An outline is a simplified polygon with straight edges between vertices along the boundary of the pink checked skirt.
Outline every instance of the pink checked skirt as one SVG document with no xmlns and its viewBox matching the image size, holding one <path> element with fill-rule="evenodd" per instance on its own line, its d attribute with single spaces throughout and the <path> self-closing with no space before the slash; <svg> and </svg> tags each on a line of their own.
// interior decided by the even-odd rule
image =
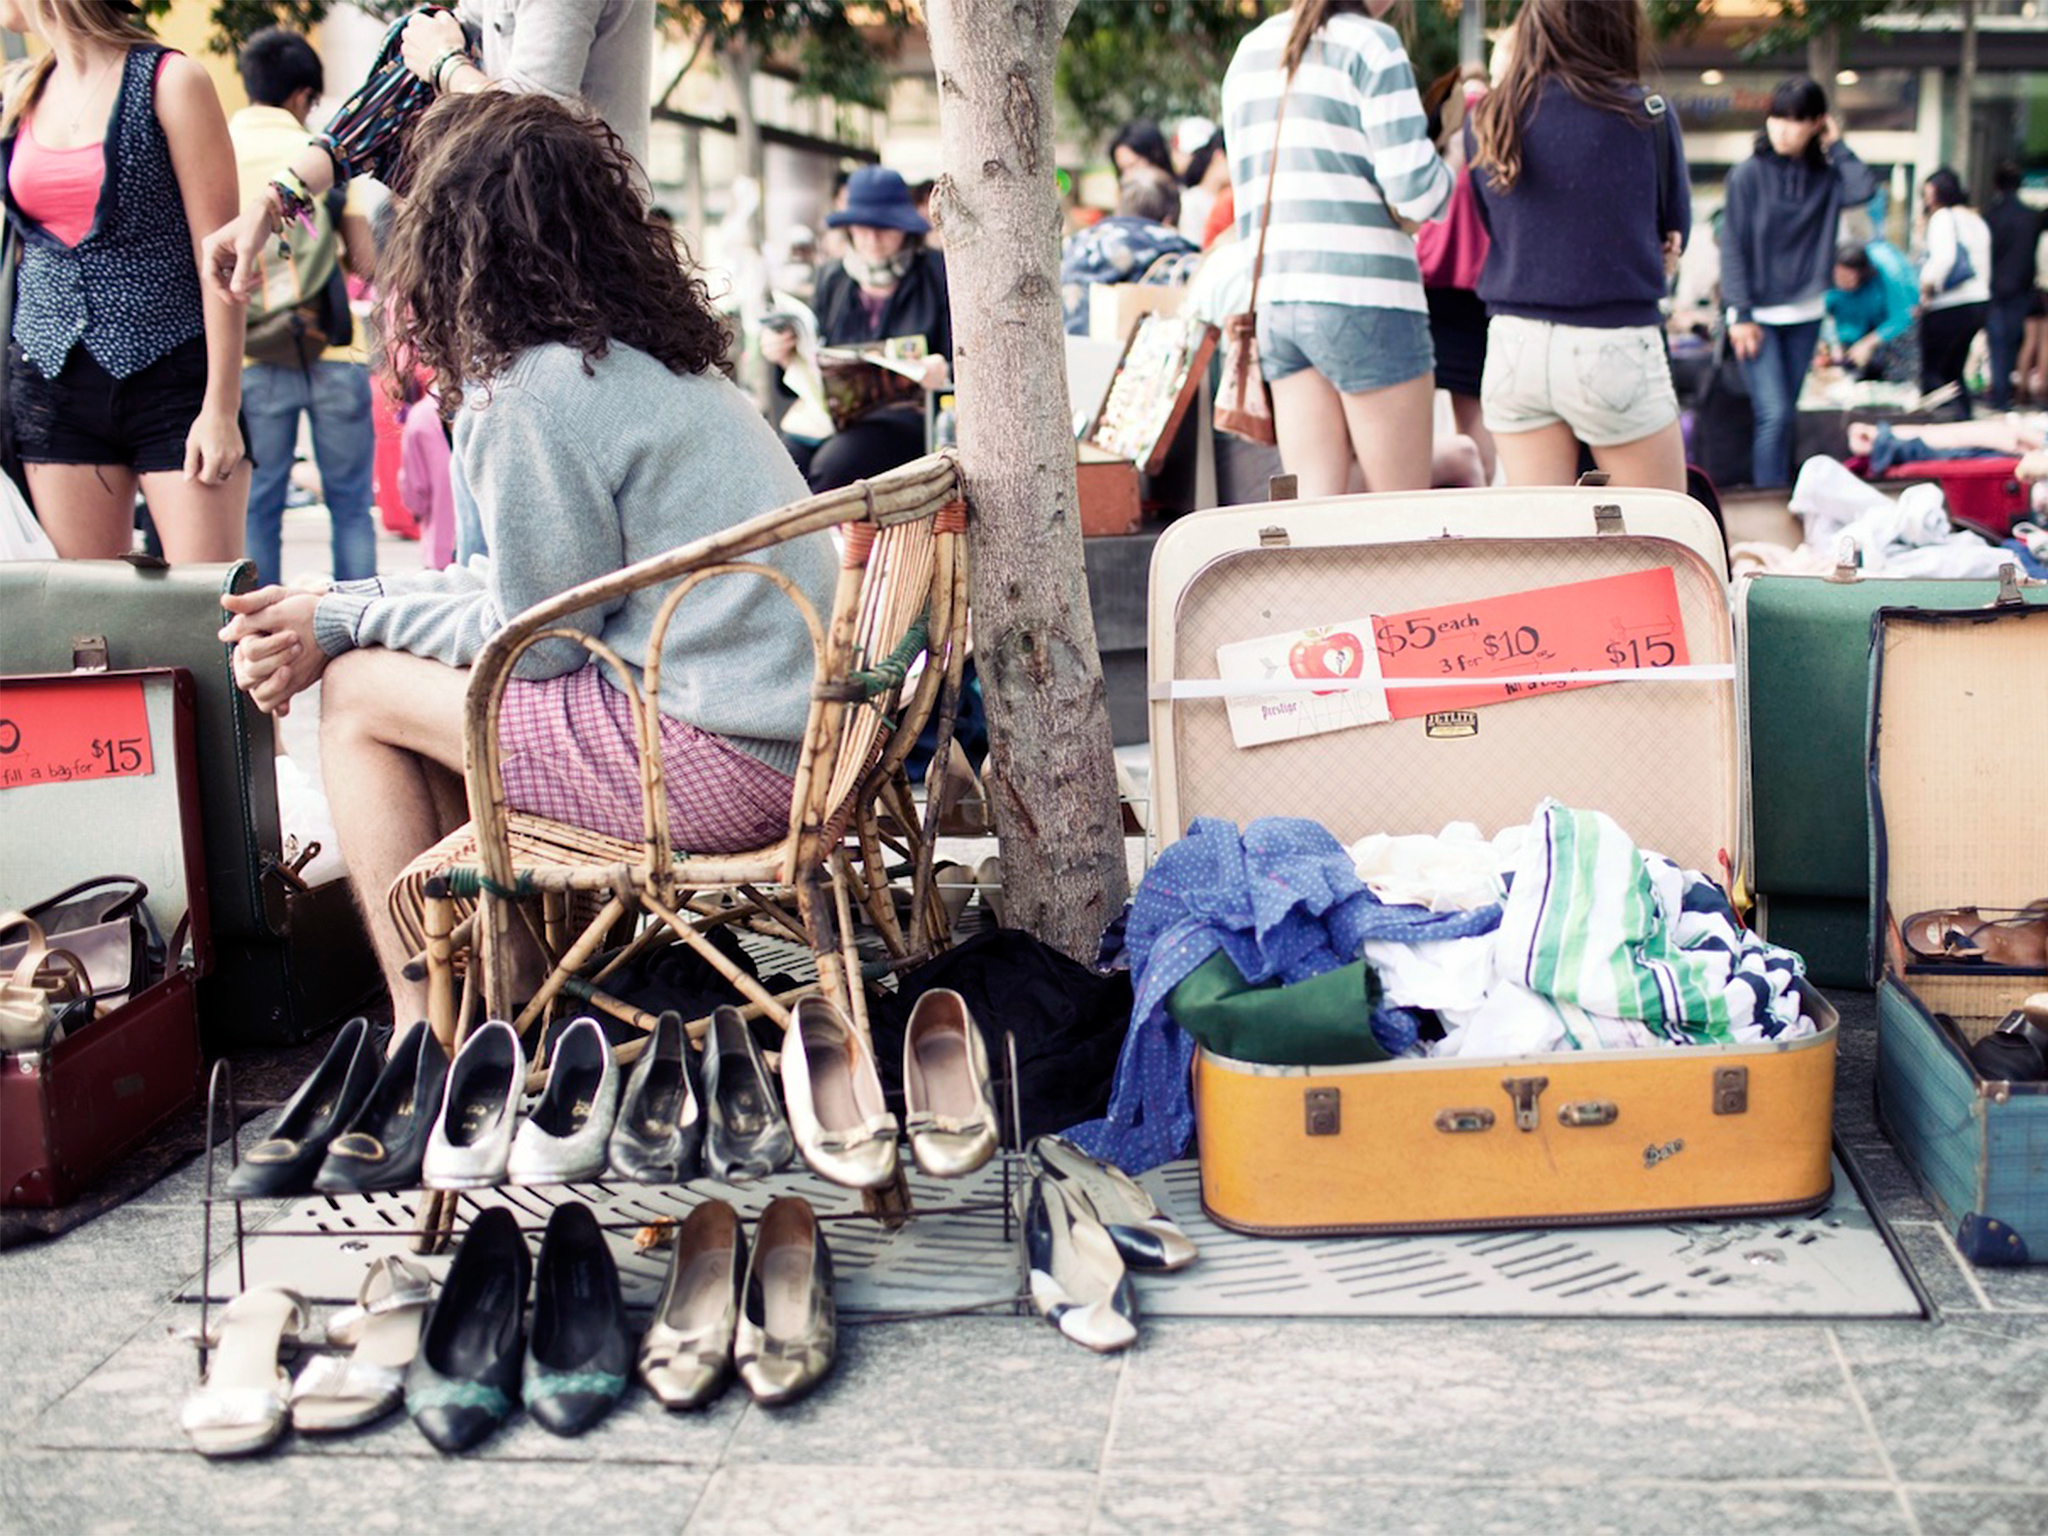
<svg viewBox="0 0 2048 1536">
<path fill-rule="evenodd" d="M 637 753 L 630 706 L 625 694 L 605 681 L 597 665 L 587 665 L 573 673 L 544 681 L 513 680 L 506 689 L 499 720 L 503 783 L 510 807 L 629 842 L 644 837 Z M 793 781 L 717 735 L 664 715 L 661 720 L 661 762 L 668 798 L 670 833 L 676 848 L 695 854 L 750 851 L 776 841 L 788 831 Z"/>
</svg>

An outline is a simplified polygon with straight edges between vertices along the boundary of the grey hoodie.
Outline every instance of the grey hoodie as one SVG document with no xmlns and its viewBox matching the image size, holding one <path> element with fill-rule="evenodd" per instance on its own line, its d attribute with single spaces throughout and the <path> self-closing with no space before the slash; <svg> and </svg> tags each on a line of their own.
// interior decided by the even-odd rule
<svg viewBox="0 0 2048 1536">
<path fill-rule="evenodd" d="M 1877 182 L 1869 168 L 1841 141 L 1830 147 L 1822 167 L 1805 157 L 1790 160 L 1775 153 L 1760 139 L 1756 154 L 1732 168 L 1726 184 L 1724 221 L 1720 237 L 1723 300 L 1733 322 L 1749 321 L 1757 308 L 1795 303 L 1823 295 L 1830 282 L 1840 214 L 1845 207 L 1860 206 L 1876 194 Z"/>
</svg>

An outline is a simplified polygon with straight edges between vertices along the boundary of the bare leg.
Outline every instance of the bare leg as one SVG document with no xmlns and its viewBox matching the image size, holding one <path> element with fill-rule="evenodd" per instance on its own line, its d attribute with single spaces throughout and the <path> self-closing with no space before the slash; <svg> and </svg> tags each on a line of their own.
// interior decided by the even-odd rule
<svg viewBox="0 0 2048 1536">
<path fill-rule="evenodd" d="M 1492 434 L 1484 424 L 1482 404 L 1477 396 L 1451 394 L 1450 401 L 1454 419 L 1459 432 L 1471 439 L 1480 456 L 1484 474 L 1481 484 L 1491 485 L 1494 480 L 1498 458 Z"/>
<path fill-rule="evenodd" d="M 34 510 L 61 559 L 119 558 L 134 547 L 136 476 L 124 466 L 29 463 L 26 469 Z"/>
<path fill-rule="evenodd" d="M 142 487 L 166 555 L 171 564 L 227 562 L 241 558 L 245 550 L 246 514 L 251 469 L 245 459 L 226 483 L 187 482 L 182 471 L 155 472 L 142 476 Z"/>
<path fill-rule="evenodd" d="M 1978 420 L 1938 423 L 1892 423 L 1893 436 L 1903 439 L 1917 439 L 1934 447 L 1957 448 L 1980 448 L 2017 456 L 2042 445 L 2041 434 L 2035 423 L 2022 427 L 2003 417 Z M 1867 453 L 1876 436 L 1877 427 L 1868 423 L 1851 423 L 1848 429 L 1849 445 L 1853 453 Z"/>
<path fill-rule="evenodd" d="M 1662 489 L 1684 492 L 1688 487 L 1682 434 L 1678 422 L 1674 422 L 1643 438 L 1624 444 L 1592 447 L 1593 457 L 1599 468 L 1607 472 L 1613 485 Z"/>
<path fill-rule="evenodd" d="M 1430 487 L 1435 383 L 1432 372 L 1390 387 L 1340 396 L 1352 444 L 1369 492 L 1426 490 Z"/>
<path fill-rule="evenodd" d="M 444 823 L 447 774 L 460 771 L 467 671 L 398 651 L 372 648 L 342 654 L 328 665 L 321 683 L 321 761 L 333 821 L 375 951 L 387 981 L 399 1030 L 425 1015 L 425 984 L 406 980 L 402 969 L 411 956 L 388 912 L 386 892 L 403 867 L 460 822 Z"/>
<path fill-rule="evenodd" d="M 1434 442 L 1431 469 L 1431 487 L 1436 488 L 1462 488 L 1481 487 L 1490 483 L 1477 445 L 1462 433 L 1453 433 Z"/>
<path fill-rule="evenodd" d="M 1312 369 L 1306 367 L 1271 384 L 1276 431 L 1283 467 L 1298 478 L 1298 494 L 1304 498 L 1335 496 L 1346 492 L 1354 459 L 1342 399 L 1328 381 Z"/>
<path fill-rule="evenodd" d="M 1579 443 L 1569 427 L 1558 421 L 1524 432 L 1495 434 L 1494 440 L 1507 485 L 1515 486 L 1572 485 L 1578 479 Z"/>
</svg>

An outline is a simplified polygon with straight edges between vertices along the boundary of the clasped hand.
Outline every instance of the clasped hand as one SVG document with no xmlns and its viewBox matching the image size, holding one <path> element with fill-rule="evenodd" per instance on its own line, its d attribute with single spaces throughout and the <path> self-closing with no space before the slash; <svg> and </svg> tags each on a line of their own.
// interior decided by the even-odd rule
<svg viewBox="0 0 2048 1536">
<path fill-rule="evenodd" d="M 280 718 L 288 714 L 290 699 L 317 681 L 328 660 L 314 636 L 314 615 L 320 595 L 273 585 L 248 593 L 223 595 L 221 604 L 232 616 L 219 632 L 219 639 L 234 646 L 232 660 L 234 679 L 259 710 Z"/>
</svg>

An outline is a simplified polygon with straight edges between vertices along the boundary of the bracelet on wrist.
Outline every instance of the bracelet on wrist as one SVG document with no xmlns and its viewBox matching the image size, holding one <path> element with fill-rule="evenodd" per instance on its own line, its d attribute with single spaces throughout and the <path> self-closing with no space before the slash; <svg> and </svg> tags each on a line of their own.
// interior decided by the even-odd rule
<svg viewBox="0 0 2048 1536">
<path fill-rule="evenodd" d="M 447 89 L 451 63 L 458 69 L 469 60 L 465 49 L 456 48 L 446 51 L 436 63 L 431 73 L 431 82 L 437 94 L 443 92 Z"/>
</svg>

